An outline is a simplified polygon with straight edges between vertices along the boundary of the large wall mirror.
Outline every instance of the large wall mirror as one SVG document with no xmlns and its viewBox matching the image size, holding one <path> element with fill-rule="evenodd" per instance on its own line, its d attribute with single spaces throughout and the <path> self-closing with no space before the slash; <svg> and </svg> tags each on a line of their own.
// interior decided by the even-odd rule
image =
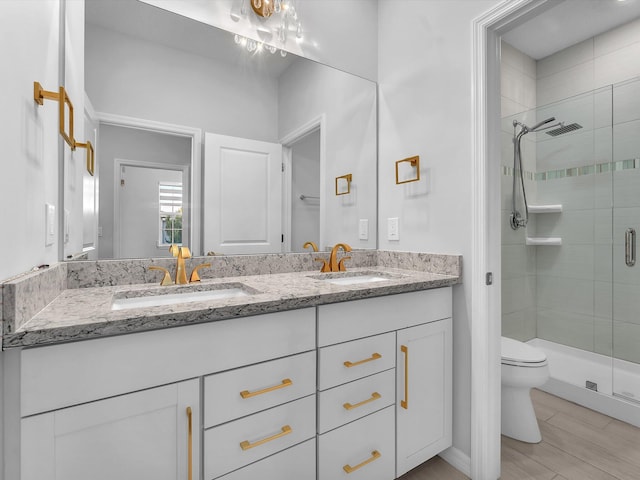
<svg viewBox="0 0 640 480">
<path fill-rule="evenodd" d="M 376 83 L 292 54 L 271 53 L 268 49 L 249 51 L 234 34 L 136 0 L 87 0 L 85 32 L 85 88 L 97 125 L 97 175 L 99 187 L 98 258 L 168 257 L 168 243 L 182 243 L 191 247 L 193 255 L 291 252 L 302 251 L 304 242 L 313 241 L 322 249 L 343 241 L 355 248 L 376 249 L 377 216 L 377 126 Z M 350 174 L 352 178 L 348 195 L 336 195 L 335 179 Z"/>
</svg>

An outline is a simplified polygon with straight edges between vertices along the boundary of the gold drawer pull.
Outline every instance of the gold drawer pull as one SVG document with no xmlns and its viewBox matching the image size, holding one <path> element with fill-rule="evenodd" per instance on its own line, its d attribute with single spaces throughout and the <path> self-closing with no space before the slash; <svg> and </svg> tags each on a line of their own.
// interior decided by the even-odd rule
<svg viewBox="0 0 640 480">
<path fill-rule="evenodd" d="M 352 467 L 348 464 L 343 466 L 343 469 L 347 472 L 345 473 L 349 474 L 376 460 L 381 457 L 381 454 L 376 450 L 375 450 L 371 452 L 371 457 L 359 464 L 354 467 Z"/>
<path fill-rule="evenodd" d="M 281 428 L 281 432 L 274 435 L 270 437 L 265 438 L 256 442 L 252 444 L 246 440 L 240 443 L 241 450 L 247 450 L 264 444 L 271 441 L 282 437 L 291 433 L 292 433 L 292 428 L 288 425 L 286 425 Z"/>
<path fill-rule="evenodd" d="M 277 385 L 260 390 L 253 392 L 246 390 L 239 393 L 243 399 L 249 398 L 270 392 L 290 386 L 294 383 L 288 378 L 287 379 L 283 379 L 281 383 Z"/>
<path fill-rule="evenodd" d="M 349 368 L 353 367 L 366 363 L 382 358 L 382 355 L 378 353 L 372 353 L 374 354 L 370 357 L 356 362 L 345 361 L 344 364 L 345 367 Z"/>
<path fill-rule="evenodd" d="M 193 440 L 192 420 L 192 410 L 190 406 L 186 407 L 186 411 L 188 422 L 188 456 L 187 460 L 188 464 L 187 466 L 188 470 L 188 480 L 192 480 L 193 476 L 193 447 L 192 442 Z"/>
<path fill-rule="evenodd" d="M 409 354 L 408 347 L 402 344 L 400 349 L 404 356 L 404 400 L 401 400 L 401 407 L 408 410 L 409 380 Z"/>
<path fill-rule="evenodd" d="M 371 397 L 365 400 L 360 402 L 353 405 L 349 403 L 347 403 L 343 404 L 343 407 L 347 410 L 351 410 L 357 408 L 374 401 L 381 398 L 381 395 L 377 392 L 372 392 Z"/>
</svg>

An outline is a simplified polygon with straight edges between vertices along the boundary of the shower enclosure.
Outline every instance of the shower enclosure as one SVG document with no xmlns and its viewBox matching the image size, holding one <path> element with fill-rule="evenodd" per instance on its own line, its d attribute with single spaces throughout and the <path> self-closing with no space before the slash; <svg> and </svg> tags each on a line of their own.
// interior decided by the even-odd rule
<svg viewBox="0 0 640 480">
<path fill-rule="evenodd" d="M 593 391 L 624 403 L 624 409 L 639 408 L 635 414 L 640 422 L 640 262 L 636 262 L 636 232 L 640 233 L 640 79 L 635 79 L 567 99 L 502 119 L 502 334 L 544 349 L 549 359 L 552 385 L 560 392 L 568 384 L 574 392 L 584 388 L 587 398 Z"/>
</svg>

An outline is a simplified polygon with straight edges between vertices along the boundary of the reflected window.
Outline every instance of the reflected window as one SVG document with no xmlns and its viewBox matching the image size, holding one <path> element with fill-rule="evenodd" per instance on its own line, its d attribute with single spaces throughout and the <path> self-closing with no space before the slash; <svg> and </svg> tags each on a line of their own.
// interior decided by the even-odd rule
<svg viewBox="0 0 640 480">
<path fill-rule="evenodd" d="M 160 245 L 182 244 L 182 225 L 183 203 L 183 192 L 182 183 L 176 182 L 159 182 L 159 189 L 159 241 Z"/>
</svg>

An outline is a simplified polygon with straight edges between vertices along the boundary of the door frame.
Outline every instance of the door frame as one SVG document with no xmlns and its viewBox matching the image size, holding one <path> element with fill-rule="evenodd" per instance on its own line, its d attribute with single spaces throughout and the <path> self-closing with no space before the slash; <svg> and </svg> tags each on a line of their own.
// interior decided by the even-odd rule
<svg viewBox="0 0 640 480">
<path fill-rule="evenodd" d="M 120 191 L 119 184 L 121 167 L 128 166 L 140 168 L 144 168 L 177 171 L 181 171 L 183 176 L 183 185 L 186 183 L 187 198 L 190 198 L 190 187 L 189 182 L 184 182 L 185 178 L 189 179 L 189 173 L 190 167 L 186 165 L 168 164 L 116 158 L 114 162 L 114 215 L 113 222 L 114 228 L 113 245 L 114 257 L 119 259 L 121 251 L 121 246 L 120 209 Z M 189 207 L 187 211 L 187 232 L 191 232 L 190 218 L 191 208 Z M 191 243 L 191 237 L 187 238 Z"/>
<path fill-rule="evenodd" d="M 471 305 L 473 320 L 470 325 L 471 333 L 471 454 L 470 477 L 479 480 L 495 480 L 500 476 L 501 422 L 501 341 L 501 266 L 500 139 L 500 35 L 557 4 L 547 0 L 512 0 L 501 2 L 472 21 L 472 127 L 471 131 L 472 157 L 472 253 L 470 271 L 472 288 Z M 487 285 L 486 277 L 487 272 L 493 272 L 493 285 Z"/>
<path fill-rule="evenodd" d="M 283 252 L 291 252 L 292 210 L 292 146 L 304 137 L 309 134 L 319 130 L 320 134 L 320 230 L 318 242 L 319 249 L 322 250 L 325 243 L 326 217 L 326 204 L 327 200 L 326 189 L 326 115 L 322 114 L 311 119 L 298 127 L 283 137 L 279 142 L 283 147 L 283 166 L 284 170 L 282 199 L 283 203 L 282 224 L 284 237 Z"/>
<path fill-rule="evenodd" d="M 191 156 L 189 164 L 188 181 L 188 192 L 189 210 L 187 214 L 189 246 L 193 256 L 202 256 L 202 161 L 202 130 L 198 128 L 120 115 L 101 112 L 95 112 L 100 124 L 126 128 L 130 128 L 189 138 L 191 142 Z M 116 257 L 115 244 L 116 232 L 114 223 L 114 257 Z"/>
</svg>

